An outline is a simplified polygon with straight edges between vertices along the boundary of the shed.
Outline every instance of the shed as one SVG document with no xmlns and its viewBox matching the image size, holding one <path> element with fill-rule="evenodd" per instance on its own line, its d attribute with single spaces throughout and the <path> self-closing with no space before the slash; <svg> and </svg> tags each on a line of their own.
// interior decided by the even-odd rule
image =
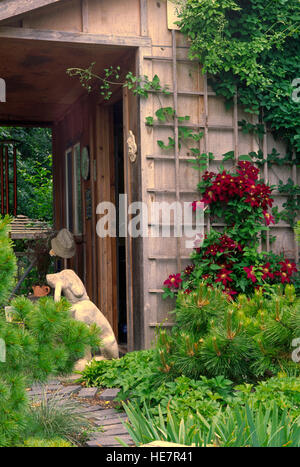
<svg viewBox="0 0 300 467">
<path fill-rule="evenodd" d="M 90 297 L 108 318 L 120 340 L 127 338 L 128 350 L 148 348 L 155 335 L 155 328 L 159 325 L 171 327 L 172 323 L 167 316 L 172 304 L 162 299 L 162 283 L 168 275 L 179 270 L 188 263 L 191 249 L 187 248 L 184 237 L 161 238 L 157 237 L 98 237 L 96 227 L 101 215 L 97 211 L 98 204 L 105 201 L 115 203 L 121 193 L 127 193 L 126 205 L 139 200 L 148 205 L 149 211 L 154 202 L 193 201 L 197 195 L 195 189 L 200 176 L 187 161 L 192 157 L 184 146 L 167 150 L 157 145 L 157 140 L 168 141 L 169 136 L 178 138 L 178 120 L 155 123 L 150 127 L 145 124 L 146 117 L 152 116 L 159 107 L 172 106 L 178 115 L 191 117 L 185 126 L 205 134 L 199 143 L 201 152 L 212 152 L 215 156 L 215 165 L 227 151 L 234 150 L 235 157 L 257 149 L 257 143 L 253 137 L 243 134 L 237 122 L 246 117 L 235 101 L 232 110 L 226 110 L 222 99 L 214 94 L 201 70 L 201 65 L 188 59 L 188 43 L 174 24 L 174 4 L 164 0 L 2 0 L 0 7 L 0 77 L 6 81 L 6 102 L 0 102 L 0 124 L 48 126 L 53 129 L 54 210 L 55 230 L 66 227 L 74 233 L 77 245 L 77 253 L 74 259 L 66 261 L 64 266 L 74 269 L 84 281 Z M 115 87 L 111 99 L 107 102 L 96 89 L 88 95 L 77 80 L 65 74 L 68 67 L 87 68 L 92 62 L 96 62 L 94 71 L 102 76 L 104 68 L 120 66 L 123 77 L 128 71 L 152 79 L 156 74 L 164 85 L 169 85 L 170 94 L 157 96 L 152 93 L 147 100 L 134 95 L 126 88 Z M 274 249 L 298 260 L 298 249 L 291 229 L 285 223 L 273 227 L 277 238 Z M 280 172 L 280 178 L 286 180 L 290 177 L 297 183 L 297 170 L 288 168 Z M 272 183 L 278 180 L 278 173 L 265 167 L 265 178 Z M 131 157 L 128 141 L 130 135 L 135 137 L 137 153 Z M 268 132 L 265 136 L 263 151 L 267 153 L 274 143 Z M 284 199 L 277 194 L 277 201 L 280 206 Z M 211 222 L 207 219 L 207 229 Z"/>
</svg>

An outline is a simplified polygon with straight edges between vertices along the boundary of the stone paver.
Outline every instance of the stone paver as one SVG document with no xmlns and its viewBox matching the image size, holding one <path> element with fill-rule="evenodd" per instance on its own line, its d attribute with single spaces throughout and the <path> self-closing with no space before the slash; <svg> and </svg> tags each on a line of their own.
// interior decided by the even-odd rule
<svg viewBox="0 0 300 467">
<path fill-rule="evenodd" d="M 125 415 L 121 415 L 117 417 L 113 418 L 102 419 L 98 420 L 94 420 L 93 423 L 97 426 L 103 426 L 115 424 L 122 424 L 127 418 L 126 413 Z"/>
<path fill-rule="evenodd" d="M 62 394 L 69 395 L 70 395 L 78 392 L 81 388 L 81 386 L 79 385 L 73 385 L 69 386 L 62 386 L 62 388 L 57 391 L 58 396 L 59 395 L 64 395 Z"/>
<path fill-rule="evenodd" d="M 122 429 L 123 425 L 122 422 L 123 422 L 127 421 L 125 420 L 120 419 L 122 420 L 117 423 L 116 423 L 109 425 L 105 425 L 105 433 L 116 428 L 121 429 Z"/>
<path fill-rule="evenodd" d="M 90 447 L 119 447 L 122 445 L 112 436 L 105 436 L 105 434 L 102 435 L 97 438 L 96 438 L 87 442 L 86 445 Z M 133 442 L 130 436 L 125 436 L 121 435 L 117 437 L 121 439 L 125 442 L 125 443 L 132 446 Z"/>
<path fill-rule="evenodd" d="M 120 389 L 115 388 L 113 389 L 107 389 L 102 392 L 100 396 L 99 395 L 100 400 L 109 401 L 113 401 L 116 397 L 119 392 L 120 392 Z"/>
<path fill-rule="evenodd" d="M 116 409 L 112 408 L 110 409 L 103 409 L 93 413 L 93 418 L 100 419 L 112 418 L 119 415 L 124 414 L 124 412 L 118 412 Z"/>
<path fill-rule="evenodd" d="M 114 428 L 106 429 L 105 432 L 105 436 L 111 436 L 124 435 L 124 434 L 128 436 L 128 432 L 126 428 L 122 425 L 115 425 L 115 427 Z"/>
<path fill-rule="evenodd" d="M 78 397 L 90 399 L 95 397 L 99 389 L 100 388 L 95 387 L 91 387 L 89 388 L 83 388 L 77 393 Z"/>
<path fill-rule="evenodd" d="M 89 405 L 87 406 L 80 404 L 78 409 L 77 412 L 82 413 L 90 413 L 91 417 L 92 417 L 93 414 L 96 413 L 100 412 L 99 407 L 98 405 Z"/>
<path fill-rule="evenodd" d="M 42 394 L 49 391 L 49 392 L 56 391 L 60 389 L 63 389 L 63 386 L 60 384 L 48 384 L 43 386 L 41 385 L 33 385 L 30 391 L 28 391 L 28 394 L 34 394 L 34 395 L 38 394 Z"/>
</svg>

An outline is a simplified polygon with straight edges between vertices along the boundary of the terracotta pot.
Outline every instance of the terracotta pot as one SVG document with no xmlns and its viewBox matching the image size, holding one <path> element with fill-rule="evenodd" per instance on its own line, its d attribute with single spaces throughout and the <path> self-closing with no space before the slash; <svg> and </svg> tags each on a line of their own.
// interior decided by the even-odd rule
<svg viewBox="0 0 300 467">
<path fill-rule="evenodd" d="M 49 286 L 43 285 L 44 286 L 34 285 L 36 286 L 32 286 L 32 287 L 34 294 L 35 297 L 41 297 L 45 296 L 49 294 L 51 289 L 50 288 Z"/>
</svg>

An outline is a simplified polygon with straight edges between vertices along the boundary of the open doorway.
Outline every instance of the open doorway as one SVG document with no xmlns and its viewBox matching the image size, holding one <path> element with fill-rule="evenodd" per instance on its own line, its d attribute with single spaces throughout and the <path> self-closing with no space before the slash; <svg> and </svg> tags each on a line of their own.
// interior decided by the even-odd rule
<svg viewBox="0 0 300 467">
<path fill-rule="evenodd" d="M 17 257 L 18 267 L 18 273 L 16 286 L 14 290 L 14 295 L 29 295 L 33 293 L 33 286 L 46 285 L 46 274 L 53 271 L 54 265 L 49 253 L 50 247 L 50 236 L 53 229 L 53 185 L 52 162 L 52 129 L 45 127 L 6 127 L 0 127 L 0 195 L 1 215 L 9 214 L 12 218 L 11 227 L 11 237 L 14 243 L 14 250 Z"/>
<path fill-rule="evenodd" d="M 129 251 L 123 239 L 98 236 L 96 228 L 99 220 L 97 205 L 108 201 L 115 202 L 116 195 L 129 191 L 124 185 L 123 128 L 122 104 L 123 94 L 122 86 L 116 87 L 108 104 L 101 95 L 96 83 L 91 92 L 87 93 L 78 80 L 66 73 L 67 69 L 77 67 L 85 69 L 95 62 L 94 73 L 101 77 L 105 68 L 119 64 L 125 72 L 136 68 L 136 48 L 109 44 L 66 42 L 59 39 L 50 43 L 43 40 L 27 40 L 6 38 L 1 40 L 0 49 L 1 63 L 5 63 L 5 70 L 0 71 L 7 84 L 7 101 L 0 106 L 0 125 L 31 127 L 47 127 L 52 129 L 53 149 L 53 185 L 54 227 L 56 232 L 65 228 L 73 233 L 76 245 L 76 256 L 66 260 L 57 260 L 56 269 L 73 269 L 82 280 L 89 296 L 109 321 L 122 346 L 132 342 L 132 309 L 129 292 L 126 298 L 126 288 L 130 290 L 129 270 L 131 270 L 128 259 L 132 257 L 129 252 L 125 261 L 125 250 Z M 136 104 L 130 106 L 133 115 L 137 115 Z M 119 169 L 115 181 L 116 164 Z"/>
<path fill-rule="evenodd" d="M 125 189 L 124 184 L 124 152 L 123 129 L 123 104 L 121 99 L 113 107 L 114 139 L 115 172 L 115 183 L 116 191 L 115 195 L 116 203 L 117 227 L 116 249 L 117 267 L 117 296 L 118 318 L 118 339 L 121 351 L 126 351 L 127 345 L 127 321 L 126 270 L 126 247 L 125 238 L 119 236 L 120 231 L 119 218 L 120 205 L 119 202 L 119 195 L 124 194 Z"/>
</svg>

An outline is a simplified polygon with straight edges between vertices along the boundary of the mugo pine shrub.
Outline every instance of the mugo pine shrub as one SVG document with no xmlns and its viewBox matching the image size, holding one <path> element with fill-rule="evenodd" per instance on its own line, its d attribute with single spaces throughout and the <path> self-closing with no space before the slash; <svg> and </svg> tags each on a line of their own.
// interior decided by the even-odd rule
<svg viewBox="0 0 300 467">
<path fill-rule="evenodd" d="M 178 293 L 175 312 L 176 323 L 170 334 L 164 330 L 159 330 L 157 338 L 157 357 L 162 374 L 172 380 L 181 375 L 196 379 L 203 375 L 210 377 L 221 375 L 232 380 L 237 383 L 245 381 L 256 382 L 259 378 L 274 376 L 282 372 L 290 376 L 300 375 L 300 368 L 299 363 L 294 362 L 291 357 L 293 339 L 300 337 L 300 299 L 296 297 L 293 285 L 286 285 L 284 293 L 278 293 L 267 297 L 262 290 L 257 290 L 251 300 L 244 295 L 239 295 L 235 303 L 218 288 L 207 287 L 206 283 L 200 283 L 196 289 L 187 294 L 182 289 Z"/>
</svg>

